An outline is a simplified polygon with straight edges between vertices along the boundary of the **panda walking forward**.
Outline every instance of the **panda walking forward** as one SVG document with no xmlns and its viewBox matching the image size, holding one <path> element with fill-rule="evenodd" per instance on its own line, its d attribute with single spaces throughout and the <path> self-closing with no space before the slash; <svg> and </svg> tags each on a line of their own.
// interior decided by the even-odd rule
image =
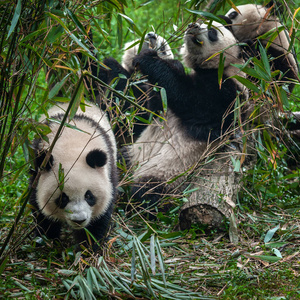
<svg viewBox="0 0 300 300">
<path fill-rule="evenodd" d="M 51 131 L 45 140 L 41 138 L 34 141 L 35 159 L 35 168 L 30 181 L 31 186 L 39 174 L 37 183 L 32 192 L 30 202 L 34 208 L 33 213 L 36 219 L 38 233 L 45 235 L 50 239 L 60 238 L 62 229 L 66 225 L 72 230 L 77 243 L 84 243 L 88 245 L 88 239 L 85 228 L 100 242 L 105 238 L 111 217 L 116 196 L 117 177 L 116 158 L 116 142 L 111 128 L 105 113 L 95 105 L 89 103 L 85 107 L 85 112 L 77 112 L 73 118 L 64 125 L 55 144 L 48 162 L 44 168 L 40 169 L 49 148 L 54 139 L 69 104 L 60 104 L 59 107 L 54 107 L 48 111 L 49 118 L 42 117 L 42 122 L 50 127 Z M 96 243 L 92 242 L 94 251 L 98 247 Z"/>
</svg>

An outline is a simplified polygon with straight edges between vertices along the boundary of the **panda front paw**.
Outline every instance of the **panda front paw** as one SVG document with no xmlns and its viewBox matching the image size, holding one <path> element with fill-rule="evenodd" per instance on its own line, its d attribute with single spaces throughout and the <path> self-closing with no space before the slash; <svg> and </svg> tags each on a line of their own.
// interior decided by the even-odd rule
<svg viewBox="0 0 300 300">
<path fill-rule="evenodd" d="M 158 54 L 156 50 L 148 49 L 144 49 L 146 50 L 142 50 L 139 54 L 134 57 L 133 61 L 133 65 L 134 67 L 138 67 L 139 65 L 145 63 L 143 62 L 147 62 L 149 58 L 151 59 L 155 57 L 158 57 Z"/>
</svg>

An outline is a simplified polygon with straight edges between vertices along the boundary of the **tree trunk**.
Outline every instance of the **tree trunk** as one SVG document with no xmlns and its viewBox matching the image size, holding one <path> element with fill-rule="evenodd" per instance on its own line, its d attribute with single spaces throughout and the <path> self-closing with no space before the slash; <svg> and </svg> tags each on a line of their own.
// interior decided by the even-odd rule
<svg viewBox="0 0 300 300">
<path fill-rule="evenodd" d="M 222 227 L 225 218 L 229 218 L 232 214 L 232 210 L 235 205 L 238 193 L 241 188 L 242 167 L 249 166 L 251 161 L 253 163 L 255 155 L 245 156 L 242 151 L 243 147 L 241 142 L 234 142 L 224 147 L 214 155 L 214 159 L 208 163 L 199 167 L 196 171 L 196 175 L 193 184 L 193 189 L 196 188 L 191 194 L 187 203 L 181 209 L 179 217 L 179 225 L 181 230 L 190 228 L 192 224 L 204 224 L 209 227 L 218 228 Z"/>
</svg>

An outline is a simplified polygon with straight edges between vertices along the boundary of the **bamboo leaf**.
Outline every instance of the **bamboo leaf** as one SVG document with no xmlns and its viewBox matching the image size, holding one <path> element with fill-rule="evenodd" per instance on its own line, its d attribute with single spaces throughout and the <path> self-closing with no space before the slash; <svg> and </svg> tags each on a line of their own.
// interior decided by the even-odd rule
<svg viewBox="0 0 300 300">
<path fill-rule="evenodd" d="M 62 87 L 65 83 L 67 79 L 70 75 L 72 73 L 70 73 L 66 75 L 60 82 L 56 83 L 54 87 L 50 90 L 48 97 L 49 101 L 50 100 L 55 96 L 56 96 Z"/>
<path fill-rule="evenodd" d="M 87 33 L 85 28 L 84 27 L 78 19 L 74 13 L 67 8 L 65 9 L 67 13 L 70 17 L 74 23 L 80 30 L 84 35 L 88 36 L 88 33 Z"/>
<path fill-rule="evenodd" d="M 14 30 L 17 24 L 21 14 L 21 0 L 18 0 L 17 4 L 12 20 L 11 25 L 8 32 L 7 39 L 8 39 Z"/>
<path fill-rule="evenodd" d="M 167 281 L 166 283 L 165 271 L 165 267 L 163 258 L 162 253 L 161 247 L 157 236 L 155 238 L 155 245 L 157 250 L 157 254 L 160 267 L 163 279 L 164 284 L 166 287 Z"/>
<path fill-rule="evenodd" d="M 155 254 L 155 236 L 156 235 L 152 234 L 150 240 L 150 259 L 152 274 L 155 275 L 155 261 L 156 263 Z"/>
<path fill-rule="evenodd" d="M 275 248 L 273 248 L 272 251 L 278 258 L 282 258 L 281 252 L 277 249 Z"/>
<path fill-rule="evenodd" d="M 259 44 L 259 49 L 261 56 L 262 61 L 264 66 L 264 70 L 268 75 L 269 79 L 271 79 L 271 70 L 269 62 L 265 48 L 260 45 Z"/>
<path fill-rule="evenodd" d="M 75 99 L 70 111 L 69 119 L 72 120 L 75 115 L 77 111 L 81 101 L 84 100 L 84 85 L 82 81 L 81 82 L 78 91 L 75 96 Z"/>
<path fill-rule="evenodd" d="M 225 60 L 224 53 L 222 53 L 224 52 L 220 53 L 219 62 L 218 75 L 218 79 L 219 87 L 221 90 L 222 80 L 224 68 L 224 66 Z"/>
<path fill-rule="evenodd" d="M 193 10 L 185 8 L 185 10 L 193 14 L 199 15 L 209 20 L 214 21 L 215 21 L 224 25 L 228 24 L 226 22 L 226 21 L 221 18 L 218 17 L 211 13 L 203 11 Z"/>
<path fill-rule="evenodd" d="M 231 77 L 236 79 L 248 88 L 254 92 L 259 93 L 260 93 L 260 89 L 257 86 L 247 79 L 243 77 L 236 75 Z"/>
<path fill-rule="evenodd" d="M 251 256 L 251 257 L 260 259 L 261 260 L 266 261 L 272 263 L 279 261 L 282 258 L 280 258 L 276 256 L 259 255 L 258 255 L 256 256 Z"/>
<path fill-rule="evenodd" d="M 270 242 L 270 241 L 273 237 L 273 236 L 275 233 L 280 227 L 280 225 L 278 225 L 272 229 L 269 230 L 266 235 L 264 239 L 264 243 L 266 243 Z"/>
<path fill-rule="evenodd" d="M 166 90 L 163 88 L 162 87 L 160 91 L 162 102 L 163 110 L 166 115 L 167 112 L 167 97 Z"/>
</svg>

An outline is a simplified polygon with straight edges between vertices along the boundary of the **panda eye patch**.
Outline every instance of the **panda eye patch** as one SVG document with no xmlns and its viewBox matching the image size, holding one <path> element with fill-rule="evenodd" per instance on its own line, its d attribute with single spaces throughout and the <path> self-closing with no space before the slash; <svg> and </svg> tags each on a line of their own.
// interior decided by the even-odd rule
<svg viewBox="0 0 300 300">
<path fill-rule="evenodd" d="M 96 203 L 96 199 L 92 192 L 89 189 L 85 194 L 85 200 L 90 206 L 94 206 Z"/>
<path fill-rule="evenodd" d="M 99 167 L 103 167 L 106 163 L 107 161 L 107 157 L 106 153 L 99 149 L 94 149 L 88 153 L 86 157 L 86 161 L 89 166 L 93 168 Z"/>
<path fill-rule="evenodd" d="M 58 197 L 55 201 L 55 203 L 59 208 L 64 209 L 67 205 L 69 202 L 69 197 L 64 193 L 62 193 L 59 198 Z"/>
<path fill-rule="evenodd" d="M 238 15 L 239 14 L 235 11 L 232 12 L 227 16 L 231 19 L 235 19 Z"/>
<path fill-rule="evenodd" d="M 218 40 L 217 34 L 218 36 L 217 30 L 213 28 L 210 28 L 208 31 L 208 37 L 210 41 L 214 42 Z"/>
</svg>

